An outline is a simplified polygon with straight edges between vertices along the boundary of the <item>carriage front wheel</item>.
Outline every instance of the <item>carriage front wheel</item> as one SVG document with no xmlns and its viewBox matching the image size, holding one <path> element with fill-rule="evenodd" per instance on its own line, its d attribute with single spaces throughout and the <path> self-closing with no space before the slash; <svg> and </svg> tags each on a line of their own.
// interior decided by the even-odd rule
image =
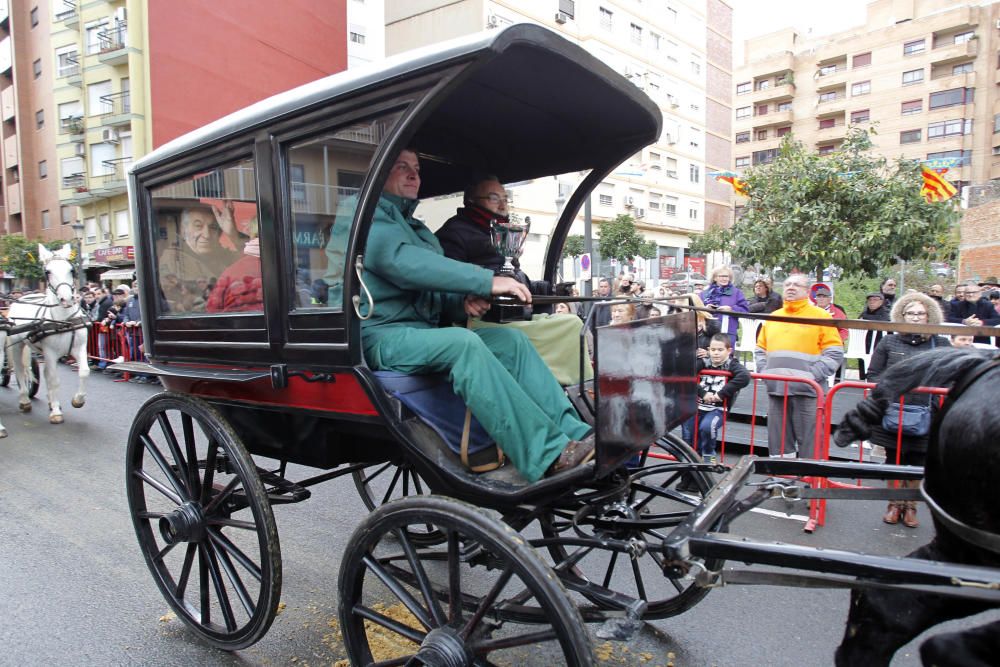
<svg viewBox="0 0 1000 667">
<path fill-rule="evenodd" d="M 30 364 L 32 375 L 31 381 L 28 390 L 28 397 L 33 398 L 37 393 L 40 387 L 40 369 L 38 361 L 32 354 Z M 8 386 L 13 375 L 12 365 L 8 351 L 4 359 L 4 363 L 0 371 L 0 387 L 4 387 Z"/>
<path fill-rule="evenodd" d="M 593 653 L 580 616 L 558 579 L 525 540 L 497 517 L 468 504 L 436 496 L 411 497 L 382 505 L 363 520 L 354 533 L 342 561 L 339 579 L 339 618 L 351 664 L 366 665 L 376 661 L 387 664 L 472 665 L 514 664 L 593 665 Z M 421 546 L 411 538 L 411 527 L 431 525 L 445 537 L 443 545 Z"/>
<path fill-rule="evenodd" d="M 140 408 L 128 437 L 126 475 L 129 506 L 141 551 L 158 587 L 175 614 L 205 641 L 223 650 L 237 650 L 253 644 L 267 632 L 277 612 L 281 586 L 281 556 L 274 516 L 253 461 L 229 423 L 205 401 L 186 395 L 167 392 L 154 395 Z"/>
</svg>

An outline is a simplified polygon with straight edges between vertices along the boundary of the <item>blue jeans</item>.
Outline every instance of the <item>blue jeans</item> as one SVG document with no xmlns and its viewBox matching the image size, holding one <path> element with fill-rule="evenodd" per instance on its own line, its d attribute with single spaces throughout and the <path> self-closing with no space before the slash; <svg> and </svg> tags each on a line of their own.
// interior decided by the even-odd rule
<svg viewBox="0 0 1000 667">
<path fill-rule="evenodd" d="M 721 407 L 708 411 L 698 410 L 697 415 L 690 418 L 682 424 L 682 438 L 698 451 L 703 457 L 716 455 L 717 436 L 723 422 L 724 411 Z M 696 416 L 698 420 L 698 436 L 697 443 L 694 442 L 693 435 Z"/>
</svg>

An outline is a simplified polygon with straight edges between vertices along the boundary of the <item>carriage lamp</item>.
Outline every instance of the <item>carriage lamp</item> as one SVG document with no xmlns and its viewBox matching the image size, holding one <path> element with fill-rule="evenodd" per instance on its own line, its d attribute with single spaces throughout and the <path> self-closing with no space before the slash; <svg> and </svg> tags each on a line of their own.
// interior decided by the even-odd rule
<svg viewBox="0 0 1000 667">
<path fill-rule="evenodd" d="M 78 220 L 70 224 L 74 234 L 76 258 L 75 257 L 77 288 L 80 289 L 84 286 L 84 278 L 82 264 L 82 246 L 84 225 Z"/>
</svg>

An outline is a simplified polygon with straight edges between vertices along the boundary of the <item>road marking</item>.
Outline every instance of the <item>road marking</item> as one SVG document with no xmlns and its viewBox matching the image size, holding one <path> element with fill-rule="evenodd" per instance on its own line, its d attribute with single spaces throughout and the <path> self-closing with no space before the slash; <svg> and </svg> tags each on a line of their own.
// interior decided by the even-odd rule
<svg viewBox="0 0 1000 667">
<path fill-rule="evenodd" d="M 804 523 L 808 521 L 809 517 L 804 515 L 792 514 L 761 508 L 753 508 L 749 511 L 777 518 L 799 521 Z"/>
</svg>

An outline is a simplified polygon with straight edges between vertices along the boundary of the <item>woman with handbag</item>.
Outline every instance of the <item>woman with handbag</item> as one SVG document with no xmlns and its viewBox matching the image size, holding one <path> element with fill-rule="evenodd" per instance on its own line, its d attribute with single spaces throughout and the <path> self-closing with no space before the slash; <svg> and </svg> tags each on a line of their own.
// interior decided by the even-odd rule
<svg viewBox="0 0 1000 667">
<path fill-rule="evenodd" d="M 918 393 L 908 393 L 902 397 L 902 410 L 898 399 L 889 405 L 881 427 L 873 430 L 871 440 L 874 444 L 881 445 L 886 451 L 886 464 L 924 466 L 928 441 L 931 412 L 937 408 L 939 400 L 937 396 Z M 886 368 L 904 359 L 938 348 L 952 346 L 947 337 L 936 335 L 906 334 L 889 334 L 880 340 L 872 354 L 867 380 L 876 384 Z M 915 324 L 940 324 L 943 319 L 941 309 L 933 299 L 921 293 L 911 292 L 897 299 L 891 311 L 891 322 Z M 919 525 L 915 501 L 889 502 L 883 521 L 889 524 L 896 524 L 901 520 L 906 527 L 915 528 Z M 919 479 L 902 482 L 904 488 L 919 488 Z"/>
</svg>

